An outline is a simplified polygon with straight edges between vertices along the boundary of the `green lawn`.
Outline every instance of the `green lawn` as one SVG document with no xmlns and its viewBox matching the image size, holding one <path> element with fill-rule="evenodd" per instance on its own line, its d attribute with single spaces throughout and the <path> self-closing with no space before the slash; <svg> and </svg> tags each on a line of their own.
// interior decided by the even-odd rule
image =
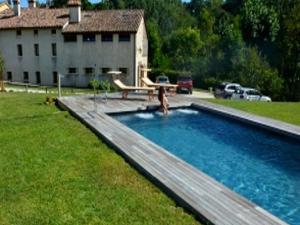
<svg viewBox="0 0 300 225">
<path fill-rule="evenodd" d="M 267 117 L 298 125 L 300 125 L 300 103 L 282 102 L 273 102 L 269 103 L 265 102 L 258 102 L 238 101 L 226 100 L 222 100 L 216 99 L 218 100 L 210 100 L 210 103 L 211 102 L 227 106 L 248 112 Z"/>
<path fill-rule="evenodd" d="M 53 224 L 98 224 L 133 225 L 154 224 L 169 225 L 199 224 L 192 216 L 187 213 L 147 180 L 127 164 L 122 158 L 109 148 L 88 129 L 67 113 L 59 110 L 54 106 L 48 106 L 42 103 L 46 96 L 35 94 L 0 93 L 0 224 L 36 225 Z"/>
</svg>

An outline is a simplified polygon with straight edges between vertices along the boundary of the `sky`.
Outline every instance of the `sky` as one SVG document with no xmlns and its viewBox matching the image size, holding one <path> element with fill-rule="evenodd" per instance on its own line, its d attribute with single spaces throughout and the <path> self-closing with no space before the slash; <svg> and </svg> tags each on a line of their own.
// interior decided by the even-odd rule
<svg viewBox="0 0 300 225">
<path fill-rule="evenodd" d="M 27 7 L 28 5 L 28 0 L 21 0 L 21 6 L 23 7 Z M 91 1 L 93 3 L 100 2 L 100 0 L 88 0 Z M 47 0 L 37 0 L 40 2 L 44 2 Z M 181 0 L 184 2 L 188 2 L 191 0 Z M 0 1 L 1 3 L 1 0 Z"/>
</svg>

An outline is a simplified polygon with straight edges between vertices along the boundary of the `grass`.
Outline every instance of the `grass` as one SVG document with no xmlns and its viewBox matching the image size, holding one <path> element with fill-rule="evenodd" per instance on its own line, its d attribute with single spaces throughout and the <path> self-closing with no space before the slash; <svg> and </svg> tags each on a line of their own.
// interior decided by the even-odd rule
<svg viewBox="0 0 300 225">
<path fill-rule="evenodd" d="M 297 125 L 300 125 L 300 103 L 284 102 L 273 102 L 269 103 L 265 102 L 259 102 L 239 101 L 238 101 L 214 99 L 215 100 L 210 100 L 211 102 L 234 108 L 251 113 L 257 114 L 258 115 L 272 118 L 278 120 Z"/>
<path fill-rule="evenodd" d="M 36 224 L 72 224 L 131 225 L 159 224 L 164 225 L 187 225 L 199 224 L 194 218 L 183 210 L 151 183 L 132 168 L 118 155 L 101 141 L 94 134 L 66 112 L 60 111 L 54 106 L 48 106 L 43 103 L 45 96 L 40 94 L 0 93 L 0 221 L 0 225 L 15 224 L 29 225 Z"/>
</svg>

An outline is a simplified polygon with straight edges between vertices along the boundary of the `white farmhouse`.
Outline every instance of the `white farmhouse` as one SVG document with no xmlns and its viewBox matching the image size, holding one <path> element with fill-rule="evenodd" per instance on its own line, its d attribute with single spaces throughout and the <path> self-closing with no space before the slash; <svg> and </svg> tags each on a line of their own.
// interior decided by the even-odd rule
<svg viewBox="0 0 300 225">
<path fill-rule="evenodd" d="M 142 10 L 116 10 L 82 11 L 80 0 L 69 0 L 67 8 L 57 9 L 37 8 L 35 0 L 29 0 L 29 8 L 21 9 L 19 0 L 14 0 L 14 7 L 0 12 L 0 51 L 5 62 L 5 79 L 9 81 L 47 85 L 56 85 L 58 73 L 65 75 L 62 81 L 62 85 L 69 86 L 87 86 L 89 81 L 95 76 L 101 79 L 108 79 L 106 73 L 111 70 L 118 70 L 122 72 L 122 80 L 129 85 L 140 85 L 139 76 L 141 68 L 147 67 L 148 53 L 148 42 L 144 20 L 144 14 Z"/>
</svg>

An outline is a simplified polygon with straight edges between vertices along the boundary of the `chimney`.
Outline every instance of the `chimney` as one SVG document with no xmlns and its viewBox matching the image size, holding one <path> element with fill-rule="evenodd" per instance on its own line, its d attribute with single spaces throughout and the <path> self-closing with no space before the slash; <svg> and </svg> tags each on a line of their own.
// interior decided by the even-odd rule
<svg viewBox="0 0 300 225">
<path fill-rule="evenodd" d="M 29 9 L 30 8 L 36 8 L 36 0 L 28 0 Z"/>
<path fill-rule="evenodd" d="M 7 0 L 7 4 L 8 3 L 10 7 L 13 7 L 12 2 L 11 0 Z"/>
<path fill-rule="evenodd" d="M 14 13 L 16 16 L 20 16 L 21 14 L 21 9 L 20 0 L 13 0 L 14 7 L 13 10 L 14 8 Z"/>
<path fill-rule="evenodd" d="M 69 22 L 72 23 L 79 23 L 81 20 L 81 1 L 79 0 L 70 0 L 68 1 L 69 15 Z"/>
</svg>

